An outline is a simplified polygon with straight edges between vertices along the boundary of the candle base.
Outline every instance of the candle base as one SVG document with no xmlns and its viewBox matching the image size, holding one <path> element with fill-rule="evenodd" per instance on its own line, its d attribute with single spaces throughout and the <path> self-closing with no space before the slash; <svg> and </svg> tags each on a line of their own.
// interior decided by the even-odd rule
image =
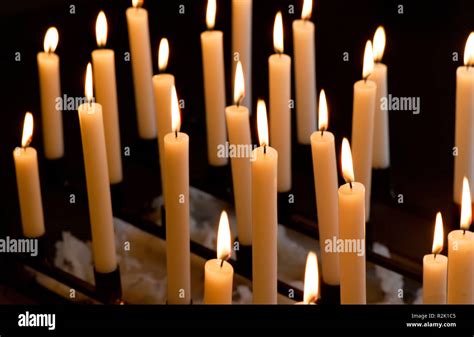
<svg viewBox="0 0 474 337">
<path fill-rule="evenodd" d="M 68 185 L 68 182 L 65 173 L 67 171 L 65 165 L 65 161 L 64 157 L 59 159 L 49 160 L 45 160 L 45 168 L 43 171 L 46 175 L 46 179 L 48 186 L 61 187 Z"/>
<path fill-rule="evenodd" d="M 110 185 L 111 191 L 112 204 L 113 214 L 115 215 L 119 215 L 122 213 L 124 206 L 124 200 L 123 183 L 116 183 L 118 184 L 114 184 Z"/>
<path fill-rule="evenodd" d="M 371 194 L 372 200 L 378 200 L 382 201 L 391 202 L 396 199 L 395 193 L 393 189 L 391 175 L 391 167 L 384 169 L 372 169 L 372 187 Z"/>
<path fill-rule="evenodd" d="M 335 285 L 329 285 L 323 282 L 321 284 L 321 297 L 318 302 L 318 304 L 331 304 L 329 305 L 336 304 L 340 304 L 341 299 L 340 294 L 340 287 L 339 285 L 333 286 Z"/>
<path fill-rule="evenodd" d="M 120 304 L 122 297 L 122 292 L 120 270 L 119 266 L 112 272 L 108 273 L 99 273 L 94 269 L 95 284 L 96 290 L 100 299 L 106 304 Z"/>
<path fill-rule="evenodd" d="M 236 253 L 237 257 L 237 262 L 239 266 L 240 273 L 244 274 L 246 276 L 251 277 L 252 275 L 252 246 L 250 245 L 244 245 L 240 244 L 239 249 Z M 236 241 L 238 241 L 238 238 L 236 238 Z"/>
<path fill-rule="evenodd" d="M 189 304 L 186 305 L 193 305 L 193 301 L 192 298 Z M 175 305 L 173 304 L 169 304 L 167 299 L 165 303 L 167 305 Z"/>
</svg>

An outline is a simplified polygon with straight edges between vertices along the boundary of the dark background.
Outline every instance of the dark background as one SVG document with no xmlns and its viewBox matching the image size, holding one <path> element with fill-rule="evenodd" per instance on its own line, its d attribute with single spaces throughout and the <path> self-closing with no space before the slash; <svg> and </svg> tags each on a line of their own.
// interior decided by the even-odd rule
<svg viewBox="0 0 474 337">
<path fill-rule="evenodd" d="M 452 202 L 455 72 L 462 63 L 465 43 L 470 31 L 474 29 L 474 2 L 470 0 L 438 3 L 433 1 L 320 0 L 315 3 L 312 20 L 316 22 L 317 62 L 317 88 L 326 90 L 330 114 L 330 130 L 336 134 L 338 153 L 342 137 L 351 137 L 352 84 L 361 78 L 363 50 L 367 40 L 372 39 L 377 25 L 384 24 L 387 35 L 387 45 L 383 61 L 389 68 L 389 93 L 395 96 L 421 97 L 421 113 L 417 115 L 403 111 L 390 112 L 391 170 L 394 194 L 403 194 L 405 205 L 397 205 L 374 199 L 372 229 L 375 240 L 387 244 L 392 251 L 421 264 L 422 255 L 430 252 L 436 211 L 442 210 L 447 220 L 446 230 L 457 227 Z M 1 61 L 0 186 L 1 232 L 5 235 L 19 234 L 21 230 L 12 151 L 20 142 L 24 113 L 31 110 L 35 117 L 35 132 L 32 146 L 38 149 L 47 230 L 54 239 L 58 238 L 61 230 L 72 230 L 82 238 L 90 237 L 80 132 L 77 111 L 64 111 L 64 124 L 66 157 L 62 163 L 49 163 L 42 159 L 41 122 L 36 53 L 43 50 L 43 39 L 47 28 L 54 25 L 58 28 L 60 40 L 56 52 L 61 58 L 62 93 L 72 97 L 83 96 L 85 67 L 90 60 L 90 52 L 96 48 L 95 23 L 98 11 L 105 10 L 109 29 L 107 47 L 115 50 L 122 144 L 131 148 L 131 156 L 124 158 L 124 182 L 125 208 L 140 212 L 160 191 L 156 144 L 139 141 L 137 136 L 131 64 L 124 61 L 124 53 L 129 51 L 125 11 L 132 1 L 78 1 L 28 1 L 3 3 L 0 12 Z M 186 0 L 148 1 L 143 5 L 149 12 L 152 53 L 155 74 L 157 70 L 157 50 L 160 39 L 165 36 L 170 40 L 171 52 L 168 71 L 176 76 L 178 95 L 186 101 L 182 130 L 191 135 L 191 184 L 205 188 L 210 185 L 222 197 L 231 199 L 229 179 L 216 183 L 205 161 L 205 131 L 200 40 L 199 35 L 205 28 L 206 1 Z M 301 15 L 302 0 L 254 1 L 253 26 L 253 99 L 268 97 L 267 57 L 273 53 L 272 36 L 274 16 L 279 9 L 283 11 L 285 38 L 285 52 L 292 55 L 291 23 Z M 316 212 L 315 207 L 310 148 L 295 145 L 293 163 L 295 169 L 295 211 L 314 221 Z M 225 37 L 228 103 L 231 98 L 230 10 L 230 1 L 218 0 L 216 28 L 224 31 Z M 77 204 L 69 204 L 69 193 L 76 194 Z M 177 12 L 180 4 L 185 4 L 186 13 L 182 16 Z M 295 15 L 288 14 L 288 5 L 295 5 Z M 349 52 L 350 62 L 343 62 L 343 52 Z M 21 62 L 15 62 L 15 52 L 21 52 Z M 398 14 L 398 5 L 403 5 L 404 14 Z M 75 14 L 70 14 L 70 5 L 75 5 Z M 458 61 L 453 61 L 454 52 L 459 53 Z M 252 117 L 251 125 L 255 130 L 255 121 Z"/>
</svg>

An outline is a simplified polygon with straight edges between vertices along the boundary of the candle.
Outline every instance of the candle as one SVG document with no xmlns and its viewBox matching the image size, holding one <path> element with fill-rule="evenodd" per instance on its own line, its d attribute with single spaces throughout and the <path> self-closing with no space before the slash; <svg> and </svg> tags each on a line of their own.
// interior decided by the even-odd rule
<svg viewBox="0 0 474 337">
<path fill-rule="evenodd" d="M 342 145 L 342 169 L 344 178 L 347 183 L 339 188 L 338 194 L 339 206 L 339 236 L 341 241 L 344 245 L 344 251 L 340 255 L 340 273 L 341 295 L 341 304 L 366 304 L 366 268 L 365 245 L 365 188 L 363 184 L 354 181 L 354 174 L 351 151 L 348 140 L 344 137 Z M 362 248 L 360 251 L 356 247 Z"/>
<path fill-rule="evenodd" d="M 304 0 L 301 20 L 295 20 L 293 23 L 293 30 L 295 69 L 296 116 L 297 126 L 297 139 L 300 144 L 310 144 L 310 138 L 312 134 L 316 129 L 316 116 L 314 112 L 316 111 L 316 87 L 315 48 L 315 26 L 310 20 L 312 12 L 312 0 Z"/>
<path fill-rule="evenodd" d="M 115 271 L 117 267 L 111 198 L 109 182 L 104 129 L 102 114 L 102 106 L 97 103 L 93 103 L 93 91 L 92 68 L 90 62 L 87 67 L 85 86 L 85 95 L 87 99 L 86 103 L 79 106 L 78 110 L 82 140 L 89 208 L 89 212 L 92 236 L 92 247 L 95 270 L 99 273 L 107 274 Z"/>
<path fill-rule="evenodd" d="M 288 192 L 291 188 L 292 183 L 291 178 L 291 117 L 290 108 L 291 84 L 291 58 L 287 55 L 283 54 L 284 50 L 284 42 L 282 16 L 281 12 L 278 12 L 275 19 L 273 36 L 274 42 L 275 54 L 269 57 L 269 75 L 270 97 L 270 130 L 271 142 L 278 153 L 280 158 L 278 161 L 278 192 Z"/>
<path fill-rule="evenodd" d="M 105 14 L 102 10 L 97 17 L 96 26 L 96 38 L 99 49 L 92 52 L 92 61 L 94 69 L 94 82 L 97 102 L 102 105 L 107 157 L 109 175 L 110 184 L 116 184 L 121 182 L 123 178 L 121 153 L 120 136 L 117 96 L 115 68 L 115 56 L 113 50 L 104 48 L 107 40 L 107 23 Z"/>
<path fill-rule="evenodd" d="M 167 39 L 163 38 L 160 42 L 158 56 L 158 62 L 160 73 L 159 75 L 155 75 L 152 80 L 153 84 L 155 103 L 155 107 L 157 127 L 159 152 L 160 167 L 162 187 L 163 195 L 164 195 L 166 179 L 165 178 L 164 167 L 165 169 L 164 160 L 164 138 L 168 133 L 172 132 L 171 123 L 171 92 L 172 88 L 175 84 L 175 78 L 173 75 L 165 73 L 168 64 L 169 54 L 169 44 Z"/>
<path fill-rule="evenodd" d="M 440 254 L 443 248 L 443 242 L 444 240 L 442 214 L 438 211 L 436 218 L 435 231 L 433 243 L 432 254 L 425 255 L 423 259 L 423 304 L 446 304 L 447 286 L 447 278 L 448 258 L 445 256 Z"/>
<path fill-rule="evenodd" d="M 18 195 L 19 199 L 21 215 L 23 235 L 28 238 L 36 238 L 40 237 L 45 233 L 43 209 L 40 184 L 38 166 L 37 153 L 34 148 L 29 146 L 32 140 L 33 128 L 33 118 L 32 114 L 28 112 L 25 117 L 23 131 L 21 146 L 16 148 L 13 152 L 17 182 Z"/>
<path fill-rule="evenodd" d="M 372 167 L 376 169 L 387 169 L 390 165 L 389 130 L 389 121 L 387 108 L 383 108 L 382 100 L 387 99 L 387 66 L 381 62 L 384 52 L 386 42 L 385 29 L 381 26 L 376 29 L 373 41 L 373 48 L 375 65 L 372 73 L 369 77 L 369 79 L 376 83 L 377 88 L 376 93 L 376 99 L 374 119 L 373 153 L 372 162 Z"/>
<path fill-rule="evenodd" d="M 370 202 L 372 170 L 372 165 L 374 116 L 376 101 L 376 96 L 377 88 L 376 83 L 367 79 L 373 71 L 374 61 L 371 42 L 368 41 L 365 48 L 363 74 L 364 79 L 355 83 L 354 88 L 353 116 L 352 127 L 353 162 L 355 175 L 360 182 L 366 187 L 365 198 L 365 216 L 367 222 L 370 218 Z"/>
<path fill-rule="evenodd" d="M 232 175 L 236 215 L 237 219 L 237 227 L 239 242 L 244 245 L 251 245 L 252 239 L 251 197 L 251 166 L 250 162 L 251 148 L 251 142 L 249 118 L 249 110 L 240 104 L 245 96 L 245 84 L 242 66 L 239 60 L 236 70 L 234 90 L 234 105 L 226 108 L 226 112 L 227 126 L 230 144 L 237 149 L 244 149 L 244 154 L 239 151 L 231 159 Z"/>
<path fill-rule="evenodd" d="M 305 272 L 304 281 L 304 290 L 303 301 L 296 304 L 314 304 L 318 301 L 319 295 L 319 275 L 317 255 L 314 252 L 310 251 L 307 256 Z"/>
<path fill-rule="evenodd" d="M 166 188 L 165 193 L 166 223 L 167 265 L 168 304 L 191 304 L 191 279 L 190 274 L 191 264 L 190 255 L 189 212 L 189 138 L 187 134 L 180 132 L 180 115 L 178 98 L 174 85 L 171 90 L 171 123 L 173 132 L 166 135 L 164 139 L 164 156 Z"/>
<path fill-rule="evenodd" d="M 156 137 L 156 127 L 153 103 L 153 90 L 151 81 L 152 75 L 152 67 L 150 41 L 148 22 L 148 13 L 146 9 L 142 8 L 143 0 L 132 0 L 133 8 L 128 8 L 126 12 L 132 65 L 136 108 L 139 136 L 143 139 L 152 139 Z"/>
<path fill-rule="evenodd" d="M 468 230 L 472 222 L 471 195 L 469 182 L 466 176 L 463 180 L 461 214 L 461 230 L 456 230 L 449 233 L 448 238 L 448 298 L 447 300 L 448 304 L 474 304 L 474 233 Z"/>
<path fill-rule="evenodd" d="M 204 304 L 232 304 L 233 267 L 227 261 L 231 256 L 231 236 L 228 217 L 226 212 L 224 210 L 221 215 L 218 229 L 217 242 L 217 259 L 213 259 L 206 262 L 205 267 L 205 277 L 204 300 Z"/>
<path fill-rule="evenodd" d="M 335 143 L 334 136 L 331 132 L 327 132 L 328 124 L 328 111 L 326 97 L 324 90 L 320 92 L 319 107 L 319 128 L 320 132 L 314 132 L 311 137 L 311 141 L 316 198 L 320 247 L 322 264 L 322 275 L 325 283 L 331 285 L 337 285 L 340 283 L 339 268 L 339 257 L 338 253 L 325 250 L 327 240 L 332 241 L 339 238 L 339 230 L 337 186 L 337 173 Z"/>
<path fill-rule="evenodd" d="M 278 228 L 277 213 L 277 172 L 278 152 L 269 146 L 268 130 L 265 101 L 259 100 L 257 107 L 257 112 L 258 134 L 260 142 L 260 147 L 254 149 L 252 154 L 253 158 L 251 165 L 252 169 L 252 228 L 253 292 L 253 303 L 258 304 L 277 304 L 277 235 Z"/>
<path fill-rule="evenodd" d="M 253 0 L 232 0 L 232 55 L 233 61 L 236 60 L 241 62 L 244 66 L 245 87 L 248 89 L 246 95 L 242 101 L 242 105 L 248 107 L 252 107 L 252 75 L 252 19 L 253 15 L 252 12 Z M 232 62 L 233 66 L 237 64 L 236 62 Z"/>
<path fill-rule="evenodd" d="M 226 144 L 225 113 L 225 80 L 224 63 L 223 40 L 223 32 L 214 30 L 216 11 L 216 0 L 208 0 L 206 19 L 208 30 L 201 34 L 202 56 L 205 94 L 208 159 L 209 163 L 213 166 L 225 166 L 228 162 L 227 157 L 218 157 L 218 146 Z"/>
<path fill-rule="evenodd" d="M 474 32 L 470 34 L 465 46 L 464 57 L 464 66 L 458 67 L 456 75 L 456 108 L 455 131 L 455 140 L 456 154 L 454 158 L 455 163 L 454 168 L 454 180 L 453 197 L 455 202 L 460 205 L 462 192 L 463 177 L 467 177 L 471 182 L 474 178 L 473 173 L 474 169 L 473 160 L 473 155 L 474 149 L 472 137 L 472 124 L 474 120 L 474 72 L 471 68 L 474 64 Z"/>
<path fill-rule="evenodd" d="M 58 30 L 54 27 L 50 27 L 46 33 L 44 41 L 44 52 L 38 53 L 37 58 L 41 99 L 41 105 L 43 132 L 43 140 L 45 155 L 46 159 L 58 159 L 64 157 L 63 123 L 62 120 L 62 112 L 57 109 L 57 101 L 61 96 L 60 82 L 59 57 L 54 52 L 58 44 L 59 39 Z"/>
</svg>

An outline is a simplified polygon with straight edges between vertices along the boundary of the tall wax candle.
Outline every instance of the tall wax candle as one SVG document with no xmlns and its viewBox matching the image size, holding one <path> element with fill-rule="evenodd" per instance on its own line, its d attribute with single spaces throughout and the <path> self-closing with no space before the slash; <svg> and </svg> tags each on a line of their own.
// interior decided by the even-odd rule
<svg viewBox="0 0 474 337">
<path fill-rule="evenodd" d="M 474 146 L 474 142 L 472 132 L 472 125 L 474 122 L 474 69 L 471 68 L 474 66 L 474 32 L 470 34 L 466 43 L 464 54 L 464 66 L 458 67 L 456 74 L 456 100 L 455 135 L 454 178 L 453 199 L 459 206 L 461 202 L 463 178 L 466 177 L 472 182 L 474 178 L 474 164 L 473 160 Z"/>
<path fill-rule="evenodd" d="M 291 115 L 290 108 L 291 86 L 291 60 L 290 56 L 283 54 L 284 50 L 284 44 L 282 14 L 278 12 L 275 19 L 274 30 L 273 34 L 275 54 L 269 57 L 269 78 L 270 100 L 270 135 L 272 144 L 279 155 L 278 166 L 278 192 L 288 192 L 291 188 L 292 184 L 291 169 Z"/>
<path fill-rule="evenodd" d="M 46 159 L 58 159 L 64 157 L 63 123 L 62 118 L 62 111 L 57 108 L 57 100 L 61 98 L 60 79 L 60 73 L 59 66 L 60 60 L 58 55 L 54 53 L 59 41 L 58 30 L 54 27 L 50 27 L 46 33 L 44 41 L 44 52 L 38 53 L 37 57 L 39 76 L 40 91 L 41 97 L 41 105 L 43 132 L 43 140 L 45 155 Z"/>
<path fill-rule="evenodd" d="M 339 270 L 339 256 L 337 252 L 325 251 L 327 239 L 332 242 L 339 237 L 338 202 L 337 189 L 338 191 L 336 156 L 334 135 L 330 132 L 326 131 L 328 127 L 328 111 L 326 97 L 324 90 L 322 90 L 320 95 L 319 104 L 319 128 L 320 132 L 314 132 L 311 137 L 311 141 L 316 198 L 320 247 L 322 263 L 322 275 L 325 283 L 331 285 L 339 285 L 340 281 Z"/>
<path fill-rule="evenodd" d="M 107 274 L 116 270 L 117 266 L 111 198 L 106 151 L 106 146 L 102 113 L 102 106 L 97 103 L 93 103 L 93 92 L 92 69 L 90 62 L 87 67 L 85 91 L 86 91 L 87 103 L 81 105 L 78 109 L 82 142 L 89 207 L 89 212 L 92 236 L 92 246 L 95 270 L 99 273 Z"/>
<path fill-rule="evenodd" d="M 227 157 L 218 156 L 218 147 L 226 144 L 225 105 L 225 81 L 224 62 L 223 39 L 223 32 L 214 30 L 216 11 L 216 0 L 208 0 L 206 20 L 208 30 L 201 34 L 201 39 L 203 70 L 205 95 L 208 160 L 210 165 L 215 166 L 223 166 L 227 165 L 228 161 Z"/>
<path fill-rule="evenodd" d="M 296 114 L 297 128 L 297 139 L 300 144 L 310 144 L 310 139 L 312 134 L 316 129 L 316 96 L 315 37 L 315 25 L 310 21 L 312 10 L 312 0 L 304 0 L 301 20 L 294 20 L 293 25 L 294 55 L 295 71 Z"/>
<path fill-rule="evenodd" d="M 118 109 L 115 68 L 115 55 L 113 50 L 104 48 L 107 40 L 107 23 L 105 14 L 101 11 L 98 16 L 96 24 L 96 36 L 99 49 L 92 52 L 92 61 L 94 68 L 94 82 L 97 102 L 101 104 L 103 109 L 103 118 L 106 144 L 107 160 L 110 184 L 116 184 L 121 182 L 123 178 L 120 138 L 120 133 Z"/>
<path fill-rule="evenodd" d="M 354 88 L 353 116 L 352 127 L 353 161 L 355 177 L 366 187 L 365 196 L 365 215 L 366 221 L 370 221 L 370 203 L 372 170 L 373 139 L 374 131 L 374 115 L 375 111 L 377 87 L 374 81 L 367 80 L 373 70 L 374 64 L 372 45 L 369 40 L 365 47 L 363 73 L 364 79 L 355 83 Z"/>
<path fill-rule="evenodd" d="M 387 99 L 387 66 L 381 62 L 384 52 L 386 40 L 384 27 L 378 27 L 374 36 L 373 44 L 374 52 L 374 59 L 375 63 L 373 73 L 369 76 L 369 80 L 375 82 L 377 87 L 374 120 L 373 152 L 372 161 L 372 167 L 376 169 L 385 169 L 390 166 L 389 129 L 389 124 L 388 111 L 386 107 L 382 102 Z"/>
<path fill-rule="evenodd" d="M 33 118 L 32 114 L 28 112 L 25 117 L 21 146 L 16 148 L 13 152 L 15 167 L 19 200 L 20 206 L 23 235 L 28 238 L 37 238 L 42 236 L 45 232 L 44 219 L 41 192 L 38 166 L 37 153 L 35 149 L 29 146 L 32 139 L 33 129 Z"/>
<path fill-rule="evenodd" d="M 169 304 L 190 304 L 192 299 L 191 296 L 191 278 L 190 274 L 191 264 L 190 256 L 189 211 L 189 138 L 187 134 L 180 132 L 180 116 L 178 99 L 174 85 L 171 91 L 172 132 L 166 135 L 164 139 L 164 152 L 165 178 L 166 182 L 165 189 L 166 224 L 167 266 L 168 287 L 167 294 L 167 300 Z"/>
<path fill-rule="evenodd" d="M 425 255 L 423 259 L 423 304 L 446 304 L 447 294 L 447 278 L 448 258 L 445 256 L 440 254 L 443 248 L 444 235 L 443 232 L 443 223 L 441 214 L 439 211 L 436 217 L 435 233 L 433 243 L 432 254 Z"/>
<path fill-rule="evenodd" d="M 345 137 L 342 146 L 342 167 L 344 179 L 347 183 L 339 188 L 338 194 L 339 206 L 339 236 L 341 241 L 344 245 L 344 250 L 340 255 L 340 273 L 341 295 L 341 304 L 366 304 L 366 266 L 365 243 L 365 188 L 363 184 L 354 181 L 354 175 L 351 152 L 349 143 Z M 354 249 L 357 245 L 361 250 Z"/>
<path fill-rule="evenodd" d="M 266 108 L 264 101 L 258 101 L 257 112 L 258 134 L 261 146 L 253 150 L 252 171 L 252 237 L 253 297 L 253 304 L 277 304 L 277 240 L 278 234 L 277 205 L 277 172 L 278 152 L 269 146 L 268 129 L 267 123 Z"/>
<path fill-rule="evenodd" d="M 148 14 L 147 10 L 141 7 L 143 0 L 132 0 L 133 7 L 127 9 L 126 14 L 127 19 L 129 40 L 131 55 L 133 77 L 138 128 L 139 136 L 143 139 L 153 139 L 157 136 L 155 119 L 152 82 L 151 81 L 153 73 L 152 68 L 150 41 L 148 22 Z"/>
</svg>

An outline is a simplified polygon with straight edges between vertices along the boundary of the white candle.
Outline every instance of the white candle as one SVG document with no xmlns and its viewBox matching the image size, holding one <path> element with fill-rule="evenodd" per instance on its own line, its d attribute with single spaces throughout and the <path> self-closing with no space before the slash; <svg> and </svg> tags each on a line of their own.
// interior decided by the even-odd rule
<svg viewBox="0 0 474 337">
<path fill-rule="evenodd" d="M 60 72 L 59 67 L 60 61 L 58 55 L 54 53 L 57 46 L 59 38 L 57 29 L 51 26 L 46 33 L 44 41 L 44 52 L 40 52 L 37 56 L 41 101 L 43 140 L 45 155 L 46 159 L 58 159 L 64 157 L 63 123 L 62 118 L 62 112 L 57 107 L 57 100 L 61 98 L 60 77 Z"/>
<path fill-rule="evenodd" d="M 257 112 L 258 134 L 261 146 L 253 151 L 252 170 L 252 233 L 253 237 L 252 244 L 253 272 L 253 304 L 277 304 L 277 238 L 278 234 L 277 205 L 277 172 L 278 152 L 269 146 L 268 137 L 268 130 L 266 112 L 266 107 L 264 101 L 259 101 L 257 108 Z"/>
<path fill-rule="evenodd" d="M 301 20 L 294 20 L 293 25 L 295 76 L 296 110 L 297 132 L 297 139 L 300 144 L 310 144 L 310 138 L 313 132 L 316 131 L 316 76 L 315 57 L 315 25 L 310 20 L 312 12 L 312 0 L 304 0 Z"/>
<path fill-rule="evenodd" d="M 218 157 L 218 146 L 226 144 L 225 105 L 225 80 L 224 63 L 223 40 L 223 32 L 214 30 L 216 11 L 216 0 L 209 0 L 208 2 L 206 19 L 208 31 L 202 32 L 201 38 L 205 95 L 206 115 L 207 143 L 208 147 L 208 160 L 210 165 L 215 166 L 225 166 L 228 162 L 227 157 Z"/>
<path fill-rule="evenodd" d="M 317 208 L 319 236 L 322 265 L 322 275 L 325 283 L 331 285 L 339 285 L 340 281 L 339 268 L 339 256 L 337 252 L 326 251 L 326 244 L 327 240 L 332 241 L 339 238 L 338 199 L 337 192 L 338 188 L 335 143 L 334 135 L 330 132 L 326 131 L 328 127 L 328 111 L 326 97 L 323 89 L 320 94 L 319 105 L 319 126 L 320 132 L 314 132 L 311 137 L 311 141 Z"/>
<path fill-rule="evenodd" d="M 370 203 L 372 171 L 373 138 L 374 132 L 374 116 L 376 101 L 376 95 L 377 87 L 374 81 L 367 80 L 373 70 L 374 63 L 373 59 L 372 44 L 368 41 L 365 48 L 363 74 L 364 79 L 355 83 L 354 90 L 352 133 L 353 161 L 355 177 L 366 187 L 365 196 L 365 217 L 368 222 L 370 218 Z"/>
<path fill-rule="evenodd" d="M 228 217 L 226 212 L 224 210 L 221 215 L 218 229 L 217 242 L 217 259 L 213 259 L 206 262 L 205 267 L 204 304 L 232 304 L 233 267 L 225 261 L 231 257 L 231 236 Z"/>
<path fill-rule="evenodd" d="M 291 86 L 291 58 L 287 55 L 283 54 L 284 48 L 282 14 L 278 12 L 275 19 L 273 38 L 274 38 L 274 46 L 276 53 L 269 58 L 269 75 L 270 97 L 270 135 L 272 144 L 279 155 L 278 166 L 278 192 L 288 192 L 291 188 L 292 184 L 291 169 L 291 117 L 290 108 Z"/>
<path fill-rule="evenodd" d="M 432 254 L 425 255 L 423 259 L 423 304 L 446 304 L 447 292 L 447 278 L 448 258 L 445 256 L 440 254 L 443 248 L 444 235 L 443 232 L 443 223 L 441 213 L 438 211 L 436 219 L 435 231 L 433 243 Z"/>
<path fill-rule="evenodd" d="M 106 274 L 115 271 L 117 267 L 111 198 L 109 180 L 103 119 L 102 116 L 102 106 L 97 103 L 92 103 L 93 99 L 93 92 L 92 69 L 90 62 L 87 67 L 85 91 L 88 102 L 80 106 L 78 110 L 80 125 L 88 195 L 89 209 L 92 237 L 92 248 L 94 260 L 94 267 L 97 272 Z"/>
<path fill-rule="evenodd" d="M 107 39 L 107 22 L 104 12 L 101 11 L 98 16 L 96 24 L 96 36 L 99 49 L 92 52 L 92 61 L 94 69 L 94 82 L 97 102 L 101 104 L 103 109 L 103 118 L 105 134 L 109 179 L 111 184 L 116 184 L 121 182 L 123 178 L 122 167 L 118 108 L 116 82 L 115 67 L 115 58 L 114 51 L 110 49 L 104 49 Z"/>
<path fill-rule="evenodd" d="M 152 76 L 152 67 L 150 41 L 148 22 L 148 13 L 146 9 L 140 8 L 144 0 L 132 0 L 133 8 L 128 8 L 126 12 L 132 65 L 137 119 L 139 136 L 143 139 L 152 139 L 156 137 L 156 127 L 153 100 L 153 92 L 151 80 Z"/>
<path fill-rule="evenodd" d="M 251 142 L 249 118 L 249 111 L 247 107 L 240 105 L 245 95 L 245 85 L 243 72 L 240 60 L 236 69 L 234 91 L 234 99 L 235 105 L 226 108 L 227 127 L 229 138 L 229 143 L 237 149 L 243 149 L 245 153 L 237 152 L 235 157 L 231 157 L 232 176 L 237 224 L 238 238 L 240 244 L 249 246 L 252 242 L 251 194 L 251 166 L 250 162 L 251 150 Z"/>
<path fill-rule="evenodd" d="M 33 117 L 31 113 L 27 113 L 25 117 L 21 147 L 17 147 L 13 152 L 13 156 L 15 165 L 16 176 L 21 215 L 23 235 L 28 238 L 37 238 L 42 236 L 45 232 L 44 219 L 41 192 L 38 166 L 37 153 L 35 149 L 29 146 L 32 139 L 33 129 Z"/>
<path fill-rule="evenodd" d="M 340 255 L 340 273 L 341 295 L 341 304 L 366 304 L 366 266 L 365 243 L 365 188 L 363 184 L 354 181 L 354 176 L 351 152 L 349 143 L 345 137 L 342 146 L 342 166 L 344 178 L 347 183 L 339 188 L 338 194 L 339 198 L 339 237 L 345 248 L 351 244 L 350 249 L 345 249 Z M 362 248 L 362 251 L 357 251 L 355 246 Z"/>
<path fill-rule="evenodd" d="M 474 121 L 474 69 L 470 69 L 474 64 L 474 33 L 471 33 L 466 43 L 464 55 L 464 66 L 458 67 L 456 75 L 456 107 L 455 130 L 455 154 L 453 199 L 459 206 L 461 202 L 463 178 L 466 177 L 472 182 L 474 178 L 474 164 L 473 160 L 474 146 L 474 142 L 472 138 L 472 125 Z"/>
<path fill-rule="evenodd" d="M 159 46 L 158 59 L 159 68 L 161 73 L 153 77 L 153 84 L 155 103 L 155 107 L 157 127 L 159 152 L 160 167 L 162 187 L 163 195 L 164 195 L 166 179 L 164 171 L 165 167 L 164 162 L 164 138 L 168 133 L 172 132 L 171 123 L 171 92 L 172 88 L 175 84 L 175 78 L 173 75 L 165 73 L 168 62 L 169 54 L 169 44 L 167 39 L 162 39 Z"/>
<path fill-rule="evenodd" d="M 236 61 L 240 61 L 243 65 L 245 84 L 247 91 L 246 95 L 242 101 L 242 105 L 248 107 L 252 107 L 252 25 L 253 11 L 252 13 L 253 0 L 232 0 L 232 53 L 233 65 L 237 64 Z"/>
<path fill-rule="evenodd" d="M 385 47 L 386 40 L 384 28 L 381 26 L 377 28 L 373 42 L 375 67 L 374 65 L 373 73 L 369 76 L 369 80 L 375 82 L 377 87 L 374 120 L 374 129 L 372 167 L 376 169 L 385 169 L 390 167 L 389 126 L 388 112 L 386 108 L 383 108 L 382 100 L 387 98 L 387 67 L 385 64 L 381 63 Z"/>
<path fill-rule="evenodd" d="M 175 87 L 173 86 L 171 92 L 172 129 L 174 131 L 166 135 L 164 139 L 165 188 L 166 230 L 167 258 L 167 266 L 168 304 L 190 304 L 191 300 L 191 279 L 190 274 L 191 264 L 190 255 L 189 212 L 189 138 L 187 134 L 180 132 L 180 118 L 179 105 Z"/>
<path fill-rule="evenodd" d="M 307 256 L 305 272 L 304 279 L 304 297 L 303 301 L 296 304 L 314 304 L 318 301 L 319 295 L 319 277 L 318 262 L 316 253 L 310 251 Z"/>
<path fill-rule="evenodd" d="M 456 230 L 449 233 L 448 238 L 448 298 L 447 300 L 448 304 L 474 304 L 474 233 L 468 230 L 472 222 L 471 193 L 468 179 L 464 177 L 463 182 L 462 196 L 461 217 L 461 230 Z"/>
</svg>

